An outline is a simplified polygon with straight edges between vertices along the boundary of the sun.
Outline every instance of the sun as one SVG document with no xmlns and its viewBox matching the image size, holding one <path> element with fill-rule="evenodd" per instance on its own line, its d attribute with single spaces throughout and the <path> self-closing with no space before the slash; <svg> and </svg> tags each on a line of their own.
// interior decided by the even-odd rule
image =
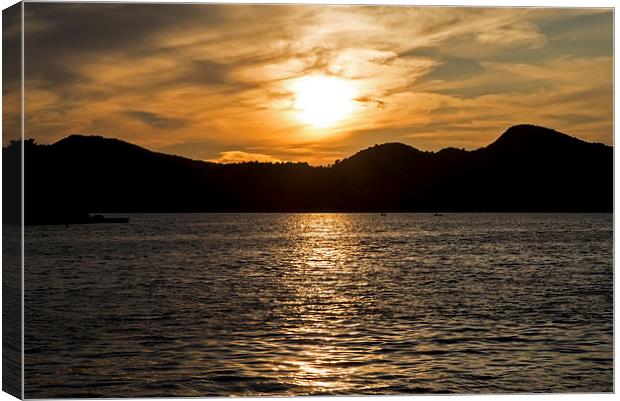
<svg viewBox="0 0 620 401">
<path fill-rule="evenodd" d="M 317 128 L 324 128 L 332 126 L 348 117 L 354 109 L 356 93 L 355 87 L 350 81 L 341 78 L 318 75 L 301 77 L 293 83 L 293 90 L 295 94 L 295 102 L 294 107 L 299 113 L 299 118 L 304 122 Z"/>
</svg>

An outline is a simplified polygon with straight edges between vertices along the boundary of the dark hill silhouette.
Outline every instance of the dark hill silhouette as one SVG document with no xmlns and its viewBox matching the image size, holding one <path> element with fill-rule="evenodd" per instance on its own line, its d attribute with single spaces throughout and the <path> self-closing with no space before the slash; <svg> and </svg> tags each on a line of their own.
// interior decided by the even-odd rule
<svg viewBox="0 0 620 401">
<path fill-rule="evenodd" d="M 588 143 L 550 129 L 529 125 L 519 125 L 510 128 L 490 145 L 473 151 L 449 148 L 436 152 L 424 152 L 400 143 L 389 143 L 368 148 L 329 167 L 313 167 L 305 163 L 260 163 L 218 164 L 158 153 L 119 140 L 93 136 L 72 135 L 51 145 L 38 145 L 31 141 L 25 141 L 25 219 L 28 224 L 63 222 L 88 212 L 232 212 L 362 211 L 527 212 L 611 212 L 613 207 L 613 147 L 595 143 Z M 19 150 L 15 145 L 4 149 L 5 157 Z"/>
<path fill-rule="evenodd" d="M 399 168 L 406 164 L 411 164 L 423 158 L 432 156 L 432 152 L 422 152 L 408 145 L 400 143 L 385 143 L 387 144 L 376 145 L 361 151 L 339 163 L 341 167 L 346 165 L 351 166 L 356 165 L 361 166 L 370 164 L 375 168 L 386 169 L 395 168 Z"/>
<path fill-rule="evenodd" d="M 551 129 L 532 125 L 523 124 L 511 127 L 502 134 L 494 143 L 490 144 L 487 148 L 494 150 L 500 150 L 512 152 L 518 152 L 538 149 L 544 151 L 551 151 L 553 147 L 561 146 L 565 149 L 570 148 L 576 148 L 588 143 L 579 139 Z M 602 144 L 597 145 L 604 146 Z"/>
</svg>

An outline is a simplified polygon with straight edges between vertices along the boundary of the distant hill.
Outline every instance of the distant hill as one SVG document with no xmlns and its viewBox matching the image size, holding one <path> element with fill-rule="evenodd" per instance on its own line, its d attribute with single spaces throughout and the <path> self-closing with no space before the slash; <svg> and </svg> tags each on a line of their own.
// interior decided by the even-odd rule
<svg viewBox="0 0 620 401">
<path fill-rule="evenodd" d="M 38 145 L 31 141 L 25 142 L 25 219 L 32 224 L 49 220 L 51 216 L 66 216 L 73 213 L 96 212 L 287 212 L 317 211 L 360 212 L 436 212 L 611 212 L 613 208 L 613 148 L 607 145 L 586 142 L 550 129 L 529 125 L 518 125 L 508 129 L 491 145 L 472 151 L 450 148 L 435 152 L 422 152 L 410 146 L 398 143 L 375 145 L 329 167 L 312 167 L 305 163 L 264 163 L 216 164 L 153 152 L 119 140 L 93 136 L 72 135 L 51 145 Z M 18 147 L 4 148 L 5 157 L 17 151 Z"/>
</svg>

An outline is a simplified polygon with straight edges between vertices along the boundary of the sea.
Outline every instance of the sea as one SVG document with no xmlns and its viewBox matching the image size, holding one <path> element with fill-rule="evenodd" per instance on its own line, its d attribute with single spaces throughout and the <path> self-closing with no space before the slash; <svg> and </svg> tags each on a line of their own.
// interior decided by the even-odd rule
<svg viewBox="0 0 620 401">
<path fill-rule="evenodd" d="M 613 392 L 613 214 L 366 214 L 131 214 L 129 224 L 104 224 L 25 227 L 25 394 L 27 398 L 114 397 L 351 395 Z"/>
</svg>

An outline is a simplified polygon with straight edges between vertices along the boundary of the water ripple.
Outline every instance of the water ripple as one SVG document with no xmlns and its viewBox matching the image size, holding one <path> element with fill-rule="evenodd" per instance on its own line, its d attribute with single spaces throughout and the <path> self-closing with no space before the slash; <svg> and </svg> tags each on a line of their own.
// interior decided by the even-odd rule
<svg viewBox="0 0 620 401">
<path fill-rule="evenodd" d="M 25 385 L 27 398 L 271 395 L 559 392 L 612 392 L 613 282 L 613 228 L 611 215 L 555 215 L 447 214 L 441 217 L 422 214 L 209 214 L 205 215 L 134 215 L 128 225 L 28 227 L 26 231 Z"/>
</svg>

